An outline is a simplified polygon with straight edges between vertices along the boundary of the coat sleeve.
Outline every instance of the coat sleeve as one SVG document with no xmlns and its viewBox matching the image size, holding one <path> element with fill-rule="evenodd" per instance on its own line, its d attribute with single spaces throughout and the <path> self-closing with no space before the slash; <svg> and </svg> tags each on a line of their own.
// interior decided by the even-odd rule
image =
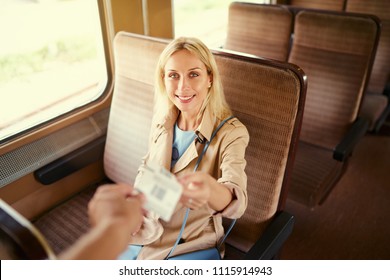
<svg viewBox="0 0 390 280">
<path fill-rule="evenodd" d="M 223 184 L 233 193 L 233 198 L 229 205 L 220 213 L 222 216 L 233 219 L 241 217 L 244 213 L 246 209 L 248 201 L 247 194 L 247 177 L 245 171 L 246 164 L 245 155 L 246 148 L 249 142 L 249 134 L 245 126 L 237 120 L 230 125 L 233 127 L 226 135 L 221 144 L 221 163 L 220 168 L 222 176 L 218 180 L 218 182 Z"/>
</svg>

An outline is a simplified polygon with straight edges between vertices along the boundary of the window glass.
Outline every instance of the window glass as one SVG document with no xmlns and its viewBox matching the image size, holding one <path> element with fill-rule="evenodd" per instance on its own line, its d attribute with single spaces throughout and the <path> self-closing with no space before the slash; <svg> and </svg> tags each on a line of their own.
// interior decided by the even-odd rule
<svg viewBox="0 0 390 280">
<path fill-rule="evenodd" d="M 97 0 L 0 0 L 0 33 L 1 37 L 0 52 L 0 141 L 17 133 L 77 108 L 97 99 L 101 95 L 107 84 L 107 73 Z"/>
<path fill-rule="evenodd" d="M 190 36 L 197 37 L 207 44 L 208 47 L 217 48 L 223 46 L 226 38 L 228 17 L 228 9 L 231 2 L 248 2 L 265 4 L 269 4 L 272 0 L 247 0 L 243 1 L 231 0 L 204 0 L 200 1 L 188 0 L 173 0 L 175 37 L 184 36 Z"/>
</svg>

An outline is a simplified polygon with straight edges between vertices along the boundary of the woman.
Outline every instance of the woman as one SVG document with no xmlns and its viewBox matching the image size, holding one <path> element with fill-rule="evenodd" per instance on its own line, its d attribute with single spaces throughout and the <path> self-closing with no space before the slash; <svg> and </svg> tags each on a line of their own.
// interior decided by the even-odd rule
<svg viewBox="0 0 390 280">
<path fill-rule="evenodd" d="M 246 163 L 244 156 L 249 137 L 246 127 L 237 118 L 233 118 L 223 125 L 212 141 L 200 163 L 198 170 L 194 172 L 194 167 L 206 141 L 210 140 L 211 134 L 224 119 L 232 115 L 225 100 L 215 59 L 208 48 L 200 40 L 193 38 L 178 38 L 171 42 L 160 55 L 156 73 L 155 112 L 151 133 L 149 151 L 143 162 L 136 180 L 136 185 L 142 183 L 142 168 L 149 162 L 156 162 L 174 173 L 183 187 L 183 192 L 180 200 L 170 221 L 166 222 L 158 219 L 155 214 L 149 213 L 139 231 L 134 234 L 133 243 L 144 245 L 138 255 L 138 259 L 164 259 L 174 244 L 180 230 L 187 207 L 191 209 L 182 238 L 172 255 L 213 247 L 223 235 L 222 217 L 239 218 L 247 208 L 246 177 L 244 170 Z"/>
</svg>

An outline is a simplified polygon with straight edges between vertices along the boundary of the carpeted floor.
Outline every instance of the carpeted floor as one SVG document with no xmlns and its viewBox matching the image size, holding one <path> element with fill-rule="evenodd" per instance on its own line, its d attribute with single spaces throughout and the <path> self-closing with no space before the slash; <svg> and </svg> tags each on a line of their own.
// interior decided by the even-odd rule
<svg viewBox="0 0 390 280">
<path fill-rule="evenodd" d="M 362 259 L 367 260 L 390 259 L 390 130 L 390 126 L 384 128 L 378 135 L 367 134 L 358 145 L 350 160 L 348 168 L 345 174 L 323 204 L 311 210 L 290 200 L 287 201 L 286 210 L 296 215 L 296 225 L 292 234 L 285 246 L 281 255 L 281 259 L 302 260 L 310 259 L 319 260 L 355 260 Z"/>
</svg>

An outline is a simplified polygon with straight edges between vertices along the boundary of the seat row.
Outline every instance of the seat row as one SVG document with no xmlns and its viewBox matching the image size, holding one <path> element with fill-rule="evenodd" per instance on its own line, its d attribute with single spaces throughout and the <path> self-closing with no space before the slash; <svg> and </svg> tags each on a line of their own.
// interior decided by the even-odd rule
<svg viewBox="0 0 390 280">
<path fill-rule="evenodd" d="M 278 9 L 269 5 L 262 7 L 258 5 L 252 6 L 249 11 L 249 6 L 244 4 L 241 8 L 239 4 L 232 4 L 230 11 L 229 27 L 228 38 L 226 44 L 229 48 L 279 60 L 288 60 L 289 52 L 292 41 L 290 35 L 293 34 L 294 14 L 301 9 L 308 8 L 312 8 L 324 10 L 334 10 L 339 12 L 372 14 L 379 17 L 381 24 L 381 33 L 375 58 L 367 88 L 367 96 L 364 98 L 360 115 L 371 121 L 369 130 L 377 132 L 381 127 L 387 116 L 390 112 L 389 100 L 390 76 L 390 3 L 385 0 L 378 0 L 369 2 L 360 0 L 351 0 L 313 1 L 300 0 L 296 1 L 287 1 L 290 5 L 286 6 L 285 9 Z M 243 14 L 250 17 L 245 20 L 241 15 Z M 249 31 L 242 29 L 251 26 Z M 245 32 L 249 35 L 244 38 Z M 252 23 L 255 25 L 244 25 Z M 269 20 L 273 20 L 271 25 Z"/>
<path fill-rule="evenodd" d="M 390 96 L 390 12 L 390 2 L 386 0 L 376 0 L 372 1 L 358 0 L 291 0 L 286 2 L 292 7 L 317 9 L 370 14 L 378 16 L 381 21 L 381 34 L 369 82 L 367 88 L 368 97 L 364 99 L 361 115 L 373 121 L 370 126 L 370 130 L 377 132 L 381 127 L 386 118 L 390 112 L 390 104 L 389 100 Z"/>
<path fill-rule="evenodd" d="M 368 83 L 380 35 L 380 20 L 373 15 L 306 9 L 299 9 L 281 5 L 268 5 L 233 2 L 229 9 L 228 33 L 224 48 L 292 63 L 301 67 L 308 77 L 308 88 L 298 149 L 293 170 L 289 198 L 311 208 L 323 202 L 334 186 L 344 173 L 350 155 L 359 139 L 366 133 L 369 123 L 361 114 L 362 102 Z"/>
</svg>

